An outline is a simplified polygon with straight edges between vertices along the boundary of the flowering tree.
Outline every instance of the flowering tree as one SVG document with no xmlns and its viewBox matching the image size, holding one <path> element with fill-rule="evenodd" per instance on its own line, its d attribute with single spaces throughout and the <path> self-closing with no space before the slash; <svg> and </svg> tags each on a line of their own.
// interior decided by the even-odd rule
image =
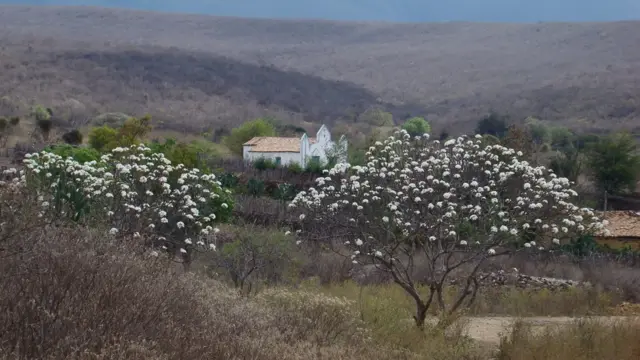
<svg viewBox="0 0 640 360">
<path fill-rule="evenodd" d="M 164 250 L 174 258 L 178 258 L 189 264 L 193 251 L 200 249 L 215 249 L 214 235 L 218 230 L 212 226 L 215 222 L 230 215 L 231 203 L 227 193 L 213 175 L 203 174 L 197 169 L 189 169 L 181 164 L 174 165 L 160 153 L 154 153 L 144 145 L 136 145 L 126 148 L 116 148 L 109 154 L 103 155 L 99 161 L 90 161 L 83 164 L 71 158 L 67 158 L 48 152 L 29 154 L 24 162 L 26 168 L 20 173 L 19 183 L 38 193 L 42 209 L 40 217 L 65 218 L 89 224 L 107 224 L 111 235 L 121 238 L 145 238 L 155 250 Z"/>
<path fill-rule="evenodd" d="M 383 142 L 377 142 L 368 150 L 366 166 L 352 166 L 340 163 L 317 180 L 317 187 L 299 193 L 289 206 L 302 208 L 301 224 L 321 223 L 323 229 L 332 229 L 331 239 L 340 238 L 355 264 L 369 263 L 386 272 L 415 300 L 416 308 L 414 318 L 417 326 L 423 326 L 427 313 L 434 299 L 443 314 L 450 314 L 472 301 L 478 289 L 477 272 L 487 259 L 523 248 L 543 248 L 559 244 L 583 233 L 595 231 L 604 227 L 592 210 L 575 206 L 569 200 L 577 195 L 567 179 L 558 177 L 544 167 L 533 167 L 519 158 L 522 154 L 499 145 L 482 146 L 480 135 L 473 139 L 462 137 L 444 142 L 428 141 L 428 135 L 412 137 L 405 131 L 400 131 Z M 464 273 L 463 287 L 452 303 L 446 305 L 443 291 L 447 278 L 455 271 Z M 414 276 L 414 266 L 418 256 L 427 260 L 428 270 L 426 284 L 430 290 L 428 294 L 420 294 Z M 319 233 L 303 231 L 300 236 L 308 240 L 320 240 Z"/>
</svg>

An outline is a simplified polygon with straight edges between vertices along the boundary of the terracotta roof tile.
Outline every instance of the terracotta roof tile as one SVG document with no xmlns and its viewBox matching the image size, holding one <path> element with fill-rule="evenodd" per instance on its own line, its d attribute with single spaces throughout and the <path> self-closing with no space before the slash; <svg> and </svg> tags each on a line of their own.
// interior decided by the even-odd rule
<svg viewBox="0 0 640 360">
<path fill-rule="evenodd" d="M 250 152 L 293 152 L 297 153 L 300 152 L 300 138 L 270 137 L 256 137 L 243 144 L 251 146 Z"/>
<path fill-rule="evenodd" d="M 610 222 L 604 227 L 610 231 L 609 237 L 640 237 L 640 212 L 628 211 L 608 211 L 603 214 L 597 214 L 601 216 L 604 215 L 604 219 Z M 601 234 L 602 237 L 605 234 Z"/>
</svg>

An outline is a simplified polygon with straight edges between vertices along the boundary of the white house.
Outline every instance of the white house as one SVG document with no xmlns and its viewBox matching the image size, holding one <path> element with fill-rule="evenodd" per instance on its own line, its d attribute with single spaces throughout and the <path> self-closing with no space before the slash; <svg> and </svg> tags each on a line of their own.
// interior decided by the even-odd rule
<svg viewBox="0 0 640 360">
<path fill-rule="evenodd" d="M 333 151 L 338 155 L 338 162 L 346 162 L 347 145 L 347 141 L 344 135 L 340 137 L 337 143 L 332 141 L 330 132 L 326 126 L 322 125 L 314 138 L 308 137 L 306 133 L 299 138 L 291 137 L 255 137 L 243 144 L 243 159 L 247 161 L 254 161 L 262 158 L 269 159 L 279 165 L 288 165 L 296 162 L 304 168 L 311 159 L 319 160 L 323 164 L 327 162 L 327 154 Z"/>
</svg>

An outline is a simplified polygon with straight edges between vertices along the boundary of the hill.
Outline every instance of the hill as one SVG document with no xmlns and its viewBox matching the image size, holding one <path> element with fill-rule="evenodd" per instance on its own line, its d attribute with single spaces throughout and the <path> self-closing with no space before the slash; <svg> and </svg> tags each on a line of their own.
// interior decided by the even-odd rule
<svg viewBox="0 0 640 360">
<path fill-rule="evenodd" d="M 5 0 L 4 3 L 28 5 L 85 5 L 129 8 L 134 9 L 246 17 L 273 18 L 316 18 L 338 20 L 369 20 L 405 22 L 432 22 L 455 21 L 495 22 L 581 21 L 610 21 L 640 18 L 640 4 L 634 0 L 540 0 L 536 1 L 514 0 L 450 0 L 446 1 L 428 0 L 323 0 L 275 0 L 266 2 L 261 0 L 220 1 L 182 0 L 38 0 Z"/>
<path fill-rule="evenodd" d="M 183 129 L 236 124 L 238 120 L 268 113 L 290 122 L 314 122 L 353 121 L 357 114 L 374 105 L 390 110 L 401 120 L 409 115 L 425 115 L 438 126 L 458 131 L 469 130 L 475 121 L 492 109 L 510 115 L 515 121 L 531 115 L 589 129 L 634 128 L 640 116 L 640 22 L 509 24 L 452 23 L 436 24 L 411 24 L 309 20 L 264 20 L 80 7 L 43 7 L 1 6 L 0 11 L 0 65 L 0 94 L 12 97 L 7 101 L 21 106 L 32 101 L 50 104 L 66 104 L 75 99 L 89 112 L 120 111 L 137 113 L 148 111 Z"/>
</svg>

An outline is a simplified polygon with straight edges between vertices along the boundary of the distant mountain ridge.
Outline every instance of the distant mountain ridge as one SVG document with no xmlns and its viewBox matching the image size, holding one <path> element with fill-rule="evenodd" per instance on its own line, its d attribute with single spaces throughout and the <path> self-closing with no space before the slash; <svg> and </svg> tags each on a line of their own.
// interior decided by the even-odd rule
<svg viewBox="0 0 640 360">
<path fill-rule="evenodd" d="M 10 92 L 10 106 L 24 108 L 33 102 L 65 105 L 70 98 L 82 103 L 87 112 L 152 113 L 155 118 L 163 118 L 181 129 L 207 126 L 230 127 L 239 120 L 269 115 L 292 124 L 317 123 L 357 126 L 357 115 L 374 106 L 392 112 L 398 121 L 414 116 L 426 116 L 435 129 L 446 128 L 460 132 L 470 132 L 481 117 L 494 110 L 518 122 L 530 116 L 590 131 L 621 129 L 640 130 L 640 21 L 535 23 L 531 24 L 462 22 L 434 23 L 357 22 L 318 20 L 275 20 L 131 10 L 84 6 L 0 6 L 0 97 Z"/>
<path fill-rule="evenodd" d="M 413 22 L 433 22 L 456 21 L 485 22 L 554 22 L 561 21 L 582 22 L 627 20 L 640 19 L 640 0 L 501 0 L 392 0 L 262 0 L 100 0 L 5 0 L 0 2 L 6 4 L 37 5 L 85 5 L 174 12 L 196 13 L 226 16 L 270 18 L 313 18 L 337 20 Z"/>
</svg>

